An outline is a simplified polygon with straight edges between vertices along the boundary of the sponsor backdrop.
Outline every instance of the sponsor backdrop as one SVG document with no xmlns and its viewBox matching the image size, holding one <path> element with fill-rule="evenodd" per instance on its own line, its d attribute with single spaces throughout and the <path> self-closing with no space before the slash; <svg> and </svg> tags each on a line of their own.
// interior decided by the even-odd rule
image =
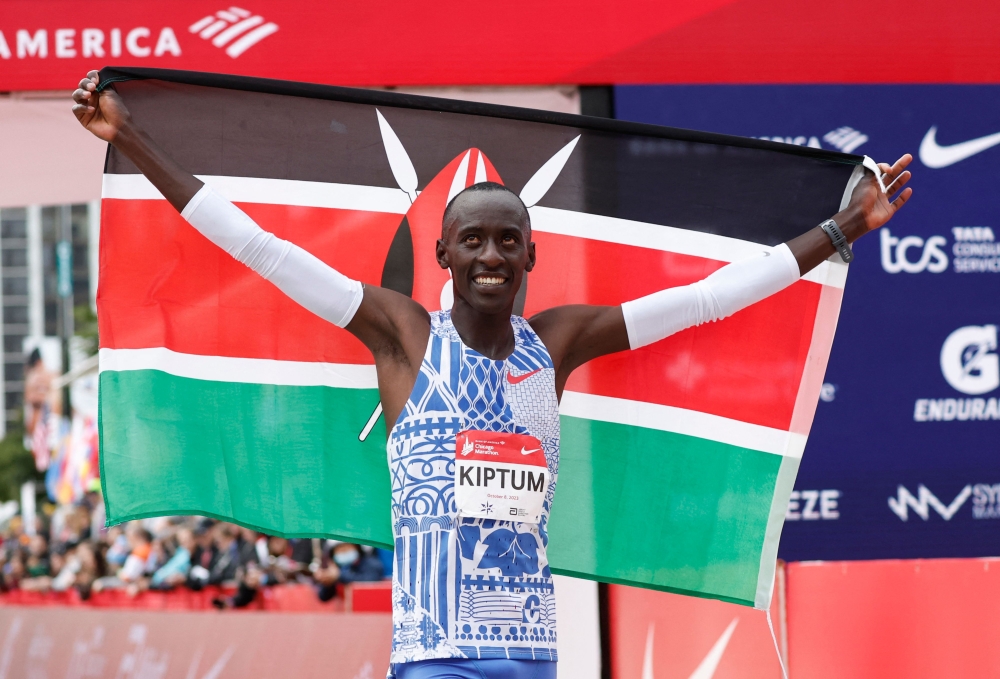
<svg viewBox="0 0 1000 679">
<path fill-rule="evenodd" d="M 883 162 L 910 151 L 914 156 L 913 203 L 883 231 L 859 242 L 814 427 L 790 502 L 779 555 L 788 560 L 992 556 L 1000 550 L 1000 467 L 997 463 L 997 435 L 1000 431 L 1000 366 L 997 354 L 997 329 L 1000 324 L 1000 203 L 995 186 L 1000 167 L 1000 86 L 660 86 L 615 88 L 618 118 L 756 137 L 871 156 Z"/>
</svg>

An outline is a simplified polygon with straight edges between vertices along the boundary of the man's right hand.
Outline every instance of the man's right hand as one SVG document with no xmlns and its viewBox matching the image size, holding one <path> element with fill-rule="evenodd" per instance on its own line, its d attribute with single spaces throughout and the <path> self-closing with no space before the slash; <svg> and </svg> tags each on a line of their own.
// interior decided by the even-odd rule
<svg viewBox="0 0 1000 679">
<path fill-rule="evenodd" d="M 180 166 L 149 137 L 133 120 L 121 97 L 111 88 L 98 93 L 97 89 L 100 77 L 97 70 L 89 72 L 79 83 L 79 88 L 73 92 L 73 112 L 83 127 L 99 138 L 114 145 L 116 149 L 131 161 L 175 208 L 180 213 L 202 186 L 202 182 Z"/>
<path fill-rule="evenodd" d="M 92 69 L 79 84 L 79 88 L 74 91 L 72 96 L 75 103 L 72 109 L 77 118 L 84 127 L 99 138 L 107 142 L 113 142 L 121 129 L 130 120 L 130 114 L 119 96 L 111 89 L 98 94 L 99 72 Z"/>
</svg>

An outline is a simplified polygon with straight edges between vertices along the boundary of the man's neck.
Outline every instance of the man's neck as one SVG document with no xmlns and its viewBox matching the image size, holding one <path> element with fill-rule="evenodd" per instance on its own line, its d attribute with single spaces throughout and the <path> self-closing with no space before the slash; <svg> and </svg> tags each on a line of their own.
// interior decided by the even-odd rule
<svg viewBox="0 0 1000 679">
<path fill-rule="evenodd" d="M 513 353 L 515 346 L 514 334 L 510 319 L 513 307 L 513 303 L 501 313 L 489 314 L 478 311 L 458 296 L 451 311 L 452 321 L 464 344 L 492 360 L 504 360 Z"/>
</svg>

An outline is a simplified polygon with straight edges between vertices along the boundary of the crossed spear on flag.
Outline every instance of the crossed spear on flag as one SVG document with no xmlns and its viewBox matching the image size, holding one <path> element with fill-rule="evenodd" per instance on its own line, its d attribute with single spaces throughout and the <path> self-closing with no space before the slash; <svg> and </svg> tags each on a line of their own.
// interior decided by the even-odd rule
<svg viewBox="0 0 1000 679">
<path fill-rule="evenodd" d="M 392 174 L 399 188 L 409 197 L 411 206 L 419 197 L 417 172 L 403 145 L 382 113 L 376 109 L 380 132 Z M 539 168 L 523 187 L 519 196 L 529 211 L 544 197 L 560 174 L 580 139 L 579 134 L 557 152 Z M 486 171 L 482 152 L 476 153 L 476 171 L 470 180 L 469 170 L 473 149 L 468 149 L 457 168 L 449 190 L 445 206 L 459 193 L 470 185 L 487 181 Z M 359 434 L 359 440 L 366 440 L 383 410 L 380 401 Z M 446 283 L 441 295 L 441 306 L 445 309 L 450 308 L 452 299 L 450 278 Z"/>
</svg>

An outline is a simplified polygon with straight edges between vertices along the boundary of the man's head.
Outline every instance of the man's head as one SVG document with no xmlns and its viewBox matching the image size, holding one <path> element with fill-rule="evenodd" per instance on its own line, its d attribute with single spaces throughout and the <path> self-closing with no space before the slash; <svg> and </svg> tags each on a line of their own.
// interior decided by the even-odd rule
<svg viewBox="0 0 1000 679">
<path fill-rule="evenodd" d="M 445 210 L 442 225 L 442 236 L 437 245 L 437 259 L 441 267 L 451 269 L 457 304 L 460 298 L 478 311 L 486 313 L 499 313 L 513 306 L 515 296 L 521 285 L 524 273 L 532 269 L 535 262 L 535 248 L 531 240 L 531 229 L 528 211 L 518 196 L 501 184 L 484 182 L 469 187 L 454 197 Z"/>
</svg>

